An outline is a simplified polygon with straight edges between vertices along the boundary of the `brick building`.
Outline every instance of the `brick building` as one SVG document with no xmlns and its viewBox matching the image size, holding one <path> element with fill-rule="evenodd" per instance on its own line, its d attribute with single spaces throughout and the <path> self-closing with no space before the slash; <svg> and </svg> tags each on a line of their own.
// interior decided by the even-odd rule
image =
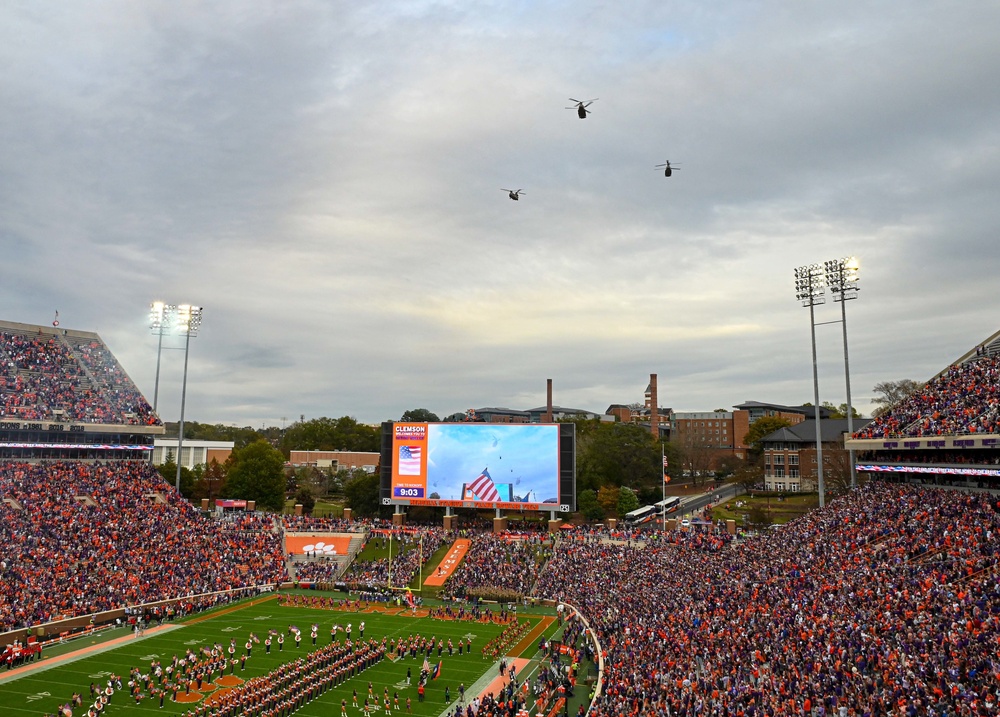
<svg viewBox="0 0 1000 717">
<path fill-rule="evenodd" d="M 747 446 L 742 442 L 749 429 L 750 421 L 749 411 L 737 410 L 730 412 L 672 412 L 670 439 L 680 447 L 687 457 L 686 462 L 692 464 L 686 469 L 701 471 L 711 471 L 717 469 L 720 458 L 732 456 L 741 460 L 747 458 Z"/>
<path fill-rule="evenodd" d="M 337 450 L 292 450 L 288 461 L 295 466 L 314 466 L 320 468 L 331 468 L 335 471 L 342 469 L 354 470 L 359 468 L 371 473 L 375 472 L 379 463 L 380 452 L 341 451 Z"/>
<path fill-rule="evenodd" d="M 791 406 L 753 401 L 748 401 L 733 407 L 738 411 L 747 411 L 750 424 L 763 417 L 774 417 L 783 418 L 793 425 L 815 417 L 815 410 L 813 406 Z M 820 419 L 830 419 L 831 410 L 820 406 Z"/>
<path fill-rule="evenodd" d="M 761 442 L 763 449 L 765 490 L 798 492 L 818 490 L 818 476 L 815 425 L 815 420 L 806 420 L 795 425 L 779 429 L 764 437 Z M 820 421 L 825 483 L 843 477 L 844 470 L 849 471 L 849 463 L 846 458 L 845 438 L 847 434 L 847 419 L 828 419 Z M 854 430 L 862 428 L 870 419 L 856 418 L 854 422 Z"/>
</svg>

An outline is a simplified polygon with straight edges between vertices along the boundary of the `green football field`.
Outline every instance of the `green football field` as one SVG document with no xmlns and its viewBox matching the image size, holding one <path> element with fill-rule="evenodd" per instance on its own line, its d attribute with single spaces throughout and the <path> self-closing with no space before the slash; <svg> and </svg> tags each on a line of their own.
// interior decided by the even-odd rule
<svg viewBox="0 0 1000 717">
<path fill-rule="evenodd" d="M 201 702 L 181 704 L 167 700 L 161 710 L 158 699 L 145 698 L 136 706 L 127 689 L 130 668 L 137 667 L 148 674 L 150 662 L 158 659 L 164 666 L 190 648 L 196 652 L 217 643 L 227 647 L 235 638 L 239 658 L 251 632 L 260 637 L 243 672 L 236 664 L 235 677 L 247 679 L 270 672 L 284 662 L 291 661 L 329 643 L 331 625 L 353 623 L 355 641 L 360 621 L 366 622 L 365 638 L 405 638 L 412 634 L 454 641 L 472 637 L 472 654 L 449 656 L 446 648 L 439 659 L 436 648 L 429 660 L 432 667 L 442 661 L 440 678 L 428 681 L 424 703 L 417 700 L 417 680 L 425 656 L 406 657 L 395 662 L 385 659 L 305 705 L 296 714 L 305 717 L 340 714 L 341 700 L 347 697 L 350 717 L 360 717 L 362 709 L 350 707 L 353 690 L 357 688 L 360 704 L 368 692 L 369 681 L 381 701 L 384 688 L 399 693 L 400 711 L 404 715 L 406 698 L 411 697 L 412 714 L 436 717 L 446 711 L 445 688 L 450 688 L 453 710 L 460 682 L 470 697 L 485 689 L 497 675 L 496 662 L 482 656 L 482 647 L 503 629 L 497 624 L 378 613 L 281 606 L 277 600 L 257 598 L 179 621 L 136 638 L 120 630 L 118 645 L 90 637 L 71 642 L 72 652 L 64 658 L 60 653 L 68 648 L 45 649 L 43 660 L 34 669 L 19 676 L 0 673 L 0 715 L 35 717 L 53 714 L 78 691 L 84 698 L 84 708 L 74 710 L 74 717 L 84 714 L 91 702 L 88 691 L 92 682 L 103 686 L 112 672 L 120 675 L 125 687 L 104 711 L 104 715 L 183 715 Z M 537 610 L 518 618 L 530 621 L 532 640 L 510 654 L 515 657 L 534 658 L 540 634 L 553 635 L 557 626 Z M 284 649 L 279 652 L 275 637 L 269 654 L 265 654 L 264 639 L 270 629 L 285 634 Z M 295 625 L 302 631 L 302 644 L 297 650 L 288 626 Z M 310 626 L 318 623 L 320 632 L 315 648 L 310 638 Z M 534 672 L 534 662 L 519 673 L 521 679 Z M 406 684 L 407 667 L 412 669 L 411 685 Z"/>
</svg>

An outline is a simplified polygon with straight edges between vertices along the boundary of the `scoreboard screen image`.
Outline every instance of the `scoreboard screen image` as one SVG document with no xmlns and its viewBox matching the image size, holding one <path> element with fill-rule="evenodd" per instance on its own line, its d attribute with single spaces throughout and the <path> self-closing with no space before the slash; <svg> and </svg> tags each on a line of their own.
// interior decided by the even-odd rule
<svg viewBox="0 0 1000 717">
<path fill-rule="evenodd" d="M 455 507 L 498 508 L 517 510 L 558 510 L 565 501 L 565 491 L 560 491 L 561 481 L 560 448 L 561 424 L 416 423 L 400 423 L 384 424 L 383 445 L 384 467 L 391 463 L 391 473 L 383 472 L 383 503 Z"/>
</svg>

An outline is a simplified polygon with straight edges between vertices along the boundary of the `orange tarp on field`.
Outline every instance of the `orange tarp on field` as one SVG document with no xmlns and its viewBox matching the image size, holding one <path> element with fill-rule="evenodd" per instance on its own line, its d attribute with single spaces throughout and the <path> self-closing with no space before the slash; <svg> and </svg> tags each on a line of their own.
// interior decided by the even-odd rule
<svg viewBox="0 0 1000 717">
<path fill-rule="evenodd" d="M 351 537 L 331 536 L 304 536 L 286 535 L 286 548 L 289 553 L 296 554 L 314 554 L 318 556 L 332 556 L 337 555 L 342 556 L 347 555 L 350 547 Z"/>
<path fill-rule="evenodd" d="M 445 581 L 455 570 L 463 559 L 471 544 L 471 541 L 467 539 L 457 539 L 440 563 L 439 567 L 435 570 L 433 574 L 424 578 L 423 584 L 433 586 L 441 586 Z"/>
</svg>

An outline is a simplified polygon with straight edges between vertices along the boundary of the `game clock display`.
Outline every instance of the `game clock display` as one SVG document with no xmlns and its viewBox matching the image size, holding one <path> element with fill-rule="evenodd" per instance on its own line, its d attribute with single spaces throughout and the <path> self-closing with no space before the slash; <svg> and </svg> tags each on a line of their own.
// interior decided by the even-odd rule
<svg viewBox="0 0 1000 717">
<path fill-rule="evenodd" d="M 393 490 L 393 496 L 397 498 L 424 498 L 424 489 L 420 487 L 406 487 L 396 486 Z"/>
</svg>

